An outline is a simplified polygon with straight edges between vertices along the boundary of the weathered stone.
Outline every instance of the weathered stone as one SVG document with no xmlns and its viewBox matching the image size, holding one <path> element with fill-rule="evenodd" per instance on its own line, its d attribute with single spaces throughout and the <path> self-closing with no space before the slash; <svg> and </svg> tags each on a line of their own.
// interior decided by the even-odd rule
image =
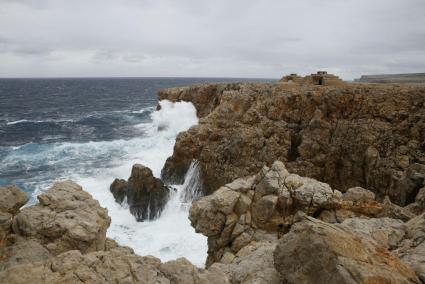
<svg viewBox="0 0 425 284">
<path fill-rule="evenodd" d="M 196 232 L 204 234 L 206 236 L 212 236 L 219 235 L 223 229 L 226 222 L 226 217 L 223 213 L 219 212 L 217 207 L 213 203 L 214 196 L 210 195 L 199 200 L 193 203 L 190 209 L 189 216 L 190 221 Z"/>
<path fill-rule="evenodd" d="M 275 210 L 278 199 L 279 198 L 275 195 L 266 195 L 253 204 L 252 213 L 255 222 L 260 223 L 265 223 L 270 219 L 273 214 Z"/>
<path fill-rule="evenodd" d="M 48 259 L 52 256 L 48 250 L 42 245 L 38 241 L 30 239 L 28 240 L 22 239 L 18 239 L 15 243 L 11 245 L 6 247 L 0 248 L 0 256 L 1 254 L 0 263 L 0 271 L 4 270 L 15 265 L 26 264 L 36 262 L 44 261 Z"/>
<path fill-rule="evenodd" d="M 240 193 L 237 192 L 226 187 L 221 187 L 223 188 L 218 189 L 213 196 L 212 200 L 214 204 L 218 209 L 220 211 L 224 214 L 229 214 L 234 211 L 233 210 L 235 205 L 239 198 L 240 194 Z"/>
<path fill-rule="evenodd" d="M 294 84 L 241 84 L 208 84 L 185 88 L 168 89 L 161 92 L 160 98 L 175 101 L 192 101 L 202 118 L 197 128 L 179 135 L 172 157 L 168 159 L 163 171 L 169 176 L 178 175 L 181 179 L 193 159 L 199 160 L 205 184 L 212 191 L 237 178 L 255 174 L 265 165 L 269 166 L 276 160 L 282 160 L 290 172 L 327 182 L 332 188 L 344 192 L 351 187 L 360 186 L 373 191 L 379 201 L 387 195 L 395 204 L 404 205 L 413 202 L 416 194 L 423 185 L 423 167 L 425 163 L 425 152 L 423 146 L 424 116 L 425 86 L 410 86 L 347 84 L 339 86 L 298 86 Z"/>
<path fill-rule="evenodd" d="M 343 199 L 348 201 L 357 202 L 363 202 L 373 200 L 375 199 L 375 194 L 372 192 L 366 189 L 359 187 L 355 187 L 347 190 L 343 195 Z"/>
<path fill-rule="evenodd" d="M 111 221 L 106 209 L 100 207 L 98 201 L 94 200 L 90 194 L 82 190 L 81 186 L 69 181 L 64 182 L 57 182 L 46 192 L 38 197 L 40 204 L 35 205 L 22 209 L 20 213 L 15 216 L 13 222 L 13 231 L 17 234 L 24 237 L 37 238 L 53 254 L 58 254 L 68 250 L 77 249 L 84 253 L 104 249 L 106 235 L 106 231 Z"/>
<path fill-rule="evenodd" d="M 154 177 L 152 171 L 148 168 L 139 164 L 134 164 L 132 170 L 131 175 L 128 181 L 117 179 L 111 184 L 110 189 L 114 196 L 116 201 L 119 203 L 127 202 L 131 213 L 135 216 L 138 221 L 151 220 L 159 217 L 169 198 L 170 188 L 164 184 L 161 180 Z"/>
<path fill-rule="evenodd" d="M 289 283 L 420 283 L 415 274 L 409 267 L 388 251 L 376 244 L 373 240 L 354 234 L 348 227 L 341 225 L 331 225 L 310 217 L 305 217 L 304 221 L 295 224 L 289 233 L 282 238 L 274 253 L 275 268 L 279 271 L 282 281 Z"/>
<path fill-rule="evenodd" d="M 425 213 L 412 219 L 406 223 L 406 231 L 405 238 L 402 243 L 399 244 L 399 248 L 395 251 L 397 255 L 414 269 L 417 275 L 421 280 L 423 282 L 425 282 Z"/>
<path fill-rule="evenodd" d="M 400 220 L 388 218 L 372 218 L 368 219 L 356 218 L 350 218 L 345 220 L 341 224 L 348 227 L 355 232 L 366 238 L 370 237 L 383 247 L 387 249 L 395 249 L 399 244 L 405 235 L 405 231 L 406 229 L 404 223 Z"/>
<path fill-rule="evenodd" d="M 21 190 L 17 187 L 13 185 L 9 186 L 3 187 L 0 187 L 0 212 L 6 212 L 14 215 L 14 214 L 18 213 L 19 209 L 25 204 L 27 203 L 29 199 L 26 193 Z"/>
<path fill-rule="evenodd" d="M 274 267 L 273 252 L 276 246 L 276 243 L 263 242 L 259 242 L 243 247 L 237 254 L 230 263 L 214 263 L 208 270 L 220 270 L 226 273 L 233 283 L 242 283 L 246 284 L 250 283 L 263 284 L 280 284 L 279 274 Z"/>
<path fill-rule="evenodd" d="M 245 193 L 249 190 L 251 190 L 254 184 L 255 177 L 248 177 L 246 178 L 239 178 L 235 180 L 230 183 L 226 184 L 226 188 L 227 187 L 233 190 L 243 192 L 241 193 Z"/>
<path fill-rule="evenodd" d="M 6 242 L 6 238 L 11 231 L 12 219 L 13 215 L 9 213 L 5 212 L 0 212 L 0 247 Z"/>
</svg>

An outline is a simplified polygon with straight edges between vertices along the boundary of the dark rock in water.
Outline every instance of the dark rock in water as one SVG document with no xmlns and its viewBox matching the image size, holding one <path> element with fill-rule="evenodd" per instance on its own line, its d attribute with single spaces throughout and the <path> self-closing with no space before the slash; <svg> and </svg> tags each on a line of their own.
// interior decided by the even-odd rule
<svg viewBox="0 0 425 284">
<path fill-rule="evenodd" d="M 170 187 L 166 186 L 160 179 L 154 177 L 151 170 L 149 168 L 139 164 L 135 164 L 132 169 L 131 175 L 128 181 L 121 179 L 115 179 L 113 183 L 111 184 L 110 189 L 114 196 L 115 200 L 119 203 L 127 202 L 129 206 L 131 214 L 135 216 L 138 221 L 152 220 L 158 217 L 164 208 L 169 197 Z"/>
</svg>

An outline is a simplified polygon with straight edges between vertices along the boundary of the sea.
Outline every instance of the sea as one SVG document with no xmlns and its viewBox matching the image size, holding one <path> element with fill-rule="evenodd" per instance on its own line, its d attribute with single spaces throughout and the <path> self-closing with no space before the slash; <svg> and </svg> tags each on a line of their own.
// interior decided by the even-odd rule
<svg viewBox="0 0 425 284">
<path fill-rule="evenodd" d="M 140 255 L 153 255 L 164 261 L 185 257 L 199 267 L 203 267 L 207 256 L 207 238 L 196 233 L 190 225 L 188 218 L 189 202 L 183 200 L 186 191 L 190 191 L 199 175 L 195 160 L 187 173 L 184 185 L 175 185 L 176 190 L 171 197 L 160 217 L 154 221 L 137 222 L 125 205 L 117 204 L 109 190 L 109 186 L 115 178 L 128 178 L 133 164 L 140 163 L 151 168 L 155 176 L 160 177 L 161 170 L 166 160 L 172 153 L 177 134 L 198 123 L 195 107 L 190 102 L 179 102 L 161 101 L 161 110 L 155 110 L 158 104 L 157 91 L 164 88 L 210 82 L 249 82 L 270 81 L 261 79 L 197 78 L 55 78 L 53 79 L 0 79 L 0 185 L 15 184 L 28 193 L 30 200 L 27 206 L 37 202 L 36 196 L 49 188 L 55 181 L 72 180 L 78 183 L 107 209 L 112 219 L 112 223 L 107 233 L 108 237 L 115 239 L 119 244 L 130 246 Z"/>
</svg>

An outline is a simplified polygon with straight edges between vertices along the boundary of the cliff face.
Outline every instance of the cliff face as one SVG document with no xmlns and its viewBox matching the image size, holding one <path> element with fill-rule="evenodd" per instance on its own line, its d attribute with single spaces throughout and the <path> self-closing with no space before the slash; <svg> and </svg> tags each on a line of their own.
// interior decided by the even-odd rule
<svg viewBox="0 0 425 284">
<path fill-rule="evenodd" d="M 275 160 L 282 160 L 291 172 L 320 180 L 343 192 L 353 186 L 361 186 L 373 191 L 380 198 L 388 195 L 393 202 L 404 205 L 413 201 L 425 178 L 425 87 L 349 84 L 338 86 L 301 86 L 293 84 L 211 84 L 163 90 L 159 95 L 161 99 L 190 101 L 194 103 L 200 118 L 199 124 L 178 136 L 173 154 L 167 161 L 162 172 L 163 179 L 180 183 L 192 159 L 199 159 L 206 188 L 212 191 L 237 177 L 250 175 L 259 171 L 264 164 L 269 165 Z"/>
</svg>

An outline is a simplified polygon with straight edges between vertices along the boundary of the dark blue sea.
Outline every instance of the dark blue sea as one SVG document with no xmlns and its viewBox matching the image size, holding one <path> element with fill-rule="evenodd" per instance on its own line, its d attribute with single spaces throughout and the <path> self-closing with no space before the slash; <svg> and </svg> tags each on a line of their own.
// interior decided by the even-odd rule
<svg viewBox="0 0 425 284">
<path fill-rule="evenodd" d="M 130 152 L 141 150 L 131 144 L 133 139 L 146 137 L 146 128 L 139 126 L 152 121 L 151 115 L 157 104 L 157 90 L 164 88 L 207 82 L 244 81 L 240 79 L 161 78 L 101 78 L 99 79 L 0 79 L 0 185 L 15 183 L 29 193 L 49 186 L 54 180 L 67 178 L 76 175 L 89 175 L 96 169 L 116 165 L 116 159 L 123 159 L 136 153 Z"/>
<path fill-rule="evenodd" d="M 156 93 L 159 89 L 205 82 L 216 82 L 243 81 L 238 79 L 144 78 L 116 78 L 112 79 L 0 79 L 0 185 L 15 184 L 25 190 L 31 198 L 29 204 L 36 203 L 36 196 L 49 188 L 55 181 L 72 180 L 79 184 L 105 207 L 113 220 L 106 235 L 121 244 L 130 246 L 141 255 L 154 255 L 165 261 L 184 256 L 200 267 L 204 265 L 207 254 L 207 239 L 193 230 L 188 219 L 189 203 L 180 197 L 189 189 L 184 185 L 172 185 L 177 189 L 171 195 L 166 207 L 158 219 L 147 222 L 138 222 L 130 213 L 125 203 L 117 204 L 109 190 L 110 183 L 116 178 L 128 178 L 133 164 L 141 163 L 151 168 L 155 176 L 159 176 L 166 159 L 172 154 L 177 134 L 198 122 L 194 106 L 187 102 L 172 103 L 168 101 L 161 101 L 161 110 L 155 111 L 158 101 Z M 194 184 L 189 181 L 198 177 L 196 167 L 191 167 L 186 176 L 187 184 Z"/>
</svg>

